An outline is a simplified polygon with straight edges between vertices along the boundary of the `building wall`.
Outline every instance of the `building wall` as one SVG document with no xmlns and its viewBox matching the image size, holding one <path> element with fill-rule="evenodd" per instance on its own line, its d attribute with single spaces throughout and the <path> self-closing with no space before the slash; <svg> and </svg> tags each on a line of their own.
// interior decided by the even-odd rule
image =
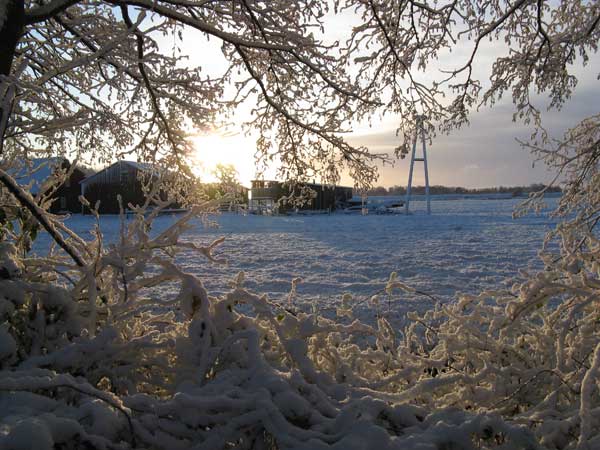
<svg viewBox="0 0 600 450">
<path fill-rule="evenodd" d="M 121 211 L 118 199 L 119 194 L 122 199 L 122 205 L 124 209 L 128 209 L 130 204 L 134 206 L 144 204 L 146 200 L 143 184 L 150 179 L 144 177 L 152 177 L 151 173 L 144 170 L 140 170 L 136 166 L 120 161 L 108 167 L 102 171 L 86 179 L 81 185 L 81 194 L 89 201 L 90 205 L 95 206 L 96 202 L 100 200 L 99 211 L 100 214 L 117 214 Z M 162 200 L 167 200 L 168 197 L 164 191 L 159 193 Z M 171 208 L 178 208 L 181 206 L 173 203 Z M 90 212 L 86 207 L 83 211 L 85 215 Z"/>
<path fill-rule="evenodd" d="M 325 185 L 311 183 L 303 185 L 314 191 L 315 197 L 300 205 L 288 204 L 283 204 L 279 201 L 284 197 L 290 196 L 291 190 L 281 182 L 273 181 L 254 180 L 252 183 L 251 196 L 249 203 L 249 208 L 251 211 L 262 212 L 268 211 L 277 212 L 284 212 L 297 209 L 302 210 L 328 210 L 333 211 L 352 197 L 352 188 L 339 186 L 333 187 Z"/>
<path fill-rule="evenodd" d="M 50 212 L 55 213 L 63 212 L 65 211 L 75 213 L 81 212 L 81 203 L 79 202 L 80 188 L 79 182 L 85 178 L 84 172 L 76 168 L 72 172 L 70 177 L 57 189 L 53 195 L 54 200 L 50 208 Z"/>
<path fill-rule="evenodd" d="M 124 209 L 128 209 L 128 204 L 136 205 L 140 205 L 144 203 L 145 199 L 141 181 L 134 179 L 134 180 L 121 183 L 117 182 L 107 183 L 95 183 L 87 187 L 85 193 L 85 197 L 92 206 L 96 206 L 96 202 L 100 201 L 99 210 L 99 214 L 117 214 L 121 211 L 118 199 L 119 194 L 122 200 L 122 205 Z M 90 212 L 87 208 L 82 212 L 86 214 Z"/>
<path fill-rule="evenodd" d="M 121 195 L 123 208 L 127 209 L 130 202 L 133 205 L 140 205 L 144 203 L 145 199 L 141 181 L 138 176 L 138 168 L 121 161 L 110 166 L 85 180 L 81 185 L 81 194 L 89 201 L 90 205 L 95 206 L 96 202 L 100 200 L 99 212 L 102 214 L 118 214 L 120 211 L 120 206 L 118 200 L 118 195 Z M 88 209 L 84 207 L 83 214 L 89 213 Z"/>
</svg>

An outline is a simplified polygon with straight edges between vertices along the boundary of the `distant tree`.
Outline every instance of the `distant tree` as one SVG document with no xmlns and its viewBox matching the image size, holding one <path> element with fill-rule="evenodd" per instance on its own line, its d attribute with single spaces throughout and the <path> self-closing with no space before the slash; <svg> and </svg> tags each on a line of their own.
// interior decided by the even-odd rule
<svg viewBox="0 0 600 450">
<path fill-rule="evenodd" d="M 220 197 L 225 197 L 225 200 L 231 204 L 248 203 L 247 190 L 241 184 L 238 171 L 232 164 L 217 164 L 213 172 L 213 176 L 217 177 L 217 181 L 214 185 L 215 195 L 209 197 L 211 198 Z"/>
<path fill-rule="evenodd" d="M 225 191 L 230 188 L 234 188 L 240 186 L 239 176 L 238 172 L 234 165 L 228 164 L 217 164 L 213 171 L 213 175 L 217 178 L 218 184 L 222 186 Z"/>
<path fill-rule="evenodd" d="M 389 188 L 388 191 L 390 195 L 402 195 L 406 194 L 406 187 L 402 186 L 393 186 Z"/>
<path fill-rule="evenodd" d="M 367 195 L 372 196 L 384 196 L 388 194 L 388 190 L 384 187 L 380 186 L 378 186 L 367 191 Z"/>
</svg>

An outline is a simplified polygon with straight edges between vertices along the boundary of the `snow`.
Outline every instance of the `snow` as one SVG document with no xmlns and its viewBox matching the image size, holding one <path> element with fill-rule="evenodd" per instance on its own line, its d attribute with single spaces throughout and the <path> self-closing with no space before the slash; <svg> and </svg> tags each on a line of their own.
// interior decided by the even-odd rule
<svg viewBox="0 0 600 450">
<path fill-rule="evenodd" d="M 4 449 L 17 450 L 51 450 L 55 447 L 51 432 L 43 421 L 36 418 L 26 418 L 16 424 L 2 444 Z"/>
<path fill-rule="evenodd" d="M 150 163 L 146 163 L 134 161 L 123 160 L 121 162 L 131 166 L 139 170 L 146 171 L 156 169 L 156 166 Z"/>
<path fill-rule="evenodd" d="M 191 250 L 183 252 L 176 259 L 183 270 L 200 277 L 211 295 L 223 294 L 230 289 L 231 274 L 243 270 L 246 274 L 245 286 L 257 292 L 266 292 L 273 301 L 287 303 L 293 279 L 300 278 L 292 302 L 306 310 L 315 307 L 325 315 L 333 315 L 342 302 L 343 293 L 350 293 L 353 297 L 354 313 L 364 319 L 373 318 L 373 302 L 367 300 L 379 292 L 379 308 L 386 312 L 390 307 L 394 321 L 403 321 L 406 311 L 430 309 L 436 302 L 427 296 L 407 290 L 395 291 L 392 297 L 382 292 L 392 272 L 397 272 L 397 282 L 430 295 L 441 302 L 449 302 L 460 292 L 476 294 L 485 289 L 495 288 L 528 266 L 541 267 L 537 255 L 545 234 L 555 223 L 547 214 L 555 206 L 557 198 L 547 199 L 549 209 L 542 214 L 513 219 L 512 212 L 522 199 L 455 198 L 439 196 L 433 203 L 433 215 L 423 214 L 424 202 L 417 201 L 412 204 L 415 211 L 412 215 L 353 215 L 341 214 L 302 216 L 259 216 L 224 213 L 211 218 L 219 224 L 219 228 L 208 228 L 197 222 L 195 228 L 184 235 L 186 240 L 204 245 L 221 235 L 226 238 L 215 254 L 228 260 L 227 265 L 209 263 Z M 100 225 L 107 242 L 116 242 L 119 228 L 119 216 L 101 216 Z M 93 217 L 74 215 L 65 223 L 81 235 L 87 236 L 94 223 Z M 160 231 L 174 221 L 175 216 L 161 216 L 155 221 L 153 233 Z M 39 237 L 35 250 L 42 254 L 49 244 L 48 235 Z M 173 296 L 166 286 L 164 296 Z"/>
<path fill-rule="evenodd" d="M 80 297 L 80 283 L 47 286 L 39 282 L 21 285 L 37 305 L 33 319 L 29 308 L 18 308 L 9 329 L 20 352 L 15 356 L 13 342 L 0 335 L 5 350 L 0 385 L 0 448 L 23 448 L 28 431 L 40 435 L 39 448 L 51 448 L 64 442 L 89 443 L 96 448 L 248 448 L 325 449 L 419 449 L 432 448 L 491 449 L 574 448 L 577 439 L 593 448 L 598 442 L 597 392 L 595 384 L 600 365 L 600 347 L 597 343 L 597 273 L 598 243 L 594 240 L 592 258 L 544 253 L 544 267 L 503 292 L 494 280 L 516 275 L 518 268 L 541 265 L 535 256 L 544 235 L 553 224 L 547 213 L 514 220 L 510 217 L 519 200 L 436 200 L 434 215 L 349 216 L 344 214 L 278 217 L 228 215 L 214 216 L 221 228 L 185 226 L 192 214 L 162 217 L 148 230 L 149 223 L 136 217 L 117 239 L 119 218 L 106 216 L 99 220 L 109 245 L 92 266 L 103 278 L 86 276 L 88 296 Z M 79 233 L 88 233 L 94 218 L 77 216 L 66 221 Z M 98 288 L 113 295 L 89 308 L 89 297 L 97 298 Z M 478 293 L 487 286 L 495 289 L 477 296 L 465 295 L 450 303 L 459 291 Z M 31 401 L 18 403 L 18 393 L 29 393 Z M 181 249 L 175 265 L 170 255 L 174 248 Z M 570 383 L 561 383 L 553 375 L 560 372 Z M 211 245 L 222 235 L 226 240 L 224 246 Z M 571 424 L 562 428 L 551 426 L 557 420 Z M 224 256 L 231 260 L 227 267 L 217 263 Z M 478 274 L 468 263 L 482 265 Z M 185 229 L 187 242 L 177 242 Z M 572 313 L 586 307 L 585 316 Z M 44 253 L 43 241 L 35 251 Z M 580 272 L 563 269 L 578 266 Z"/>
<path fill-rule="evenodd" d="M 8 331 L 5 324 L 0 324 L 0 368 L 4 360 L 16 353 L 17 349 L 16 343 Z"/>
</svg>

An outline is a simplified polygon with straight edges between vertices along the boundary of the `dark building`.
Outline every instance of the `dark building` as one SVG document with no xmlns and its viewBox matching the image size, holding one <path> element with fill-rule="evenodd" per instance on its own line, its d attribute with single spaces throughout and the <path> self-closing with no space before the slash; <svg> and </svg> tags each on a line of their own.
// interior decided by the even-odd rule
<svg viewBox="0 0 600 450">
<path fill-rule="evenodd" d="M 261 214 L 270 213 L 283 213 L 297 209 L 303 211 L 332 211 L 341 206 L 352 198 L 352 187 L 335 186 L 313 183 L 304 183 L 296 185 L 293 192 L 289 186 L 284 183 L 277 181 L 253 180 L 249 198 L 249 211 L 255 213 Z M 312 195 L 304 201 L 300 203 L 296 203 L 282 200 L 291 196 L 297 195 L 302 191 L 308 190 L 312 191 Z"/>
<path fill-rule="evenodd" d="M 52 157 L 48 158 L 36 158 L 30 161 L 24 163 L 19 167 L 8 171 L 21 186 L 25 188 L 34 197 L 47 194 L 51 200 L 51 204 L 48 210 L 52 213 L 81 212 L 81 204 L 78 199 L 80 192 L 79 184 L 85 177 L 85 173 L 78 167 L 71 167 L 71 163 L 66 158 L 58 157 Z M 59 170 L 69 174 L 66 180 L 57 186 L 53 184 L 52 177 L 58 176 Z"/>
<path fill-rule="evenodd" d="M 117 162 L 94 174 L 84 179 L 80 183 L 80 194 L 86 198 L 93 207 L 100 200 L 99 212 L 103 214 L 116 214 L 120 212 L 120 208 L 117 196 L 121 195 L 123 207 L 126 209 L 128 204 L 137 205 L 142 205 L 145 200 L 145 195 L 143 189 L 143 182 L 149 179 L 144 177 L 154 177 L 155 171 L 151 164 L 123 160 Z M 84 213 L 89 212 L 84 209 L 80 209 Z"/>
</svg>

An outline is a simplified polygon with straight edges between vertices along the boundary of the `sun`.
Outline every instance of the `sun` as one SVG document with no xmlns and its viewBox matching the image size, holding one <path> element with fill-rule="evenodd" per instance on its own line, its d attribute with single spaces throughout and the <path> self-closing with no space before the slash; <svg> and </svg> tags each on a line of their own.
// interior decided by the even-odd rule
<svg viewBox="0 0 600 450">
<path fill-rule="evenodd" d="M 249 186 L 256 173 L 254 160 L 255 146 L 255 139 L 238 134 L 234 135 L 208 134 L 196 136 L 193 139 L 196 151 L 193 157 L 194 170 L 203 181 L 210 182 L 216 181 L 215 177 L 213 173 L 218 164 L 231 165 L 238 171 L 240 182 L 244 185 Z"/>
</svg>

